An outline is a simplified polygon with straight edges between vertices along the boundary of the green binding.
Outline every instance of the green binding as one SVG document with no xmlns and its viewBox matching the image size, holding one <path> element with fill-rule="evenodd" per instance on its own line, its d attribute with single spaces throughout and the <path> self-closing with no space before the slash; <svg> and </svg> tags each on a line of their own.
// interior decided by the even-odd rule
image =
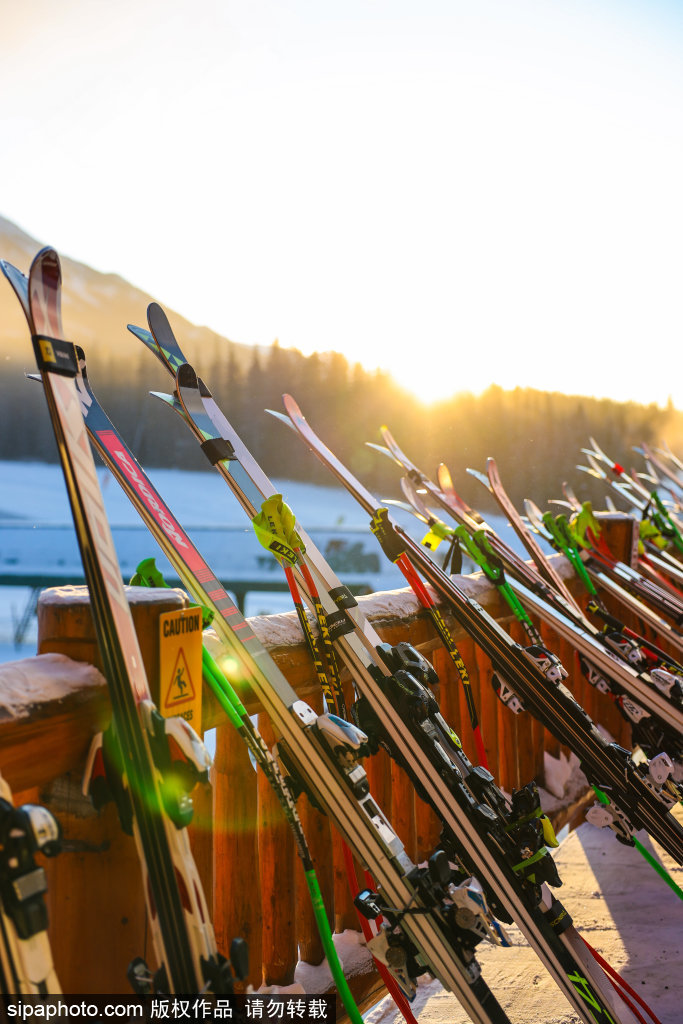
<svg viewBox="0 0 683 1024">
<path fill-rule="evenodd" d="M 257 538 L 263 547 L 292 566 L 296 565 L 305 549 L 301 539 L 295 529 L 295 516 L 280 494 L 275 494 L 264 500 L 260 511 L 251 521 Z"/>
</svg>

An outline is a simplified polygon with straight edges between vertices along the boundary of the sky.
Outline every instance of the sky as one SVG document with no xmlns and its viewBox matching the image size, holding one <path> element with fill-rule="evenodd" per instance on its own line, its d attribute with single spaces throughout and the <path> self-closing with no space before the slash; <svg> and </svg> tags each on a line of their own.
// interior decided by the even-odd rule
<svg viewBox="0 0 683 1024">
<path fill-rule="evenodd" d="M 658 0 L 413 0 L 79 0 L 0 0 L 0 213 L 63 254 L 123 276 L 187 318 L 241 342 L 343 352 L 349 360 L 385 369 L 424 401 L 498 384 L 683 405 L 681 362 L 683 251 L 683 4 Z"/>
</svg>

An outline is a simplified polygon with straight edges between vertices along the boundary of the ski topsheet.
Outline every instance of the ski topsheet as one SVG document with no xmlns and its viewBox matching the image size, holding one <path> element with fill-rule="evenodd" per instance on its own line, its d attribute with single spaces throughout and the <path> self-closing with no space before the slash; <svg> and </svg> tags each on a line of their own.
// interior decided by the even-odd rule
<svg viewBox="0 0 683 1024">
<path fill-rule="evenodd" d="M 61 272 L 57 252 L 49 248 L 41 250 L 32 263 L 27 292 L 17 271 L 3 263 L 2 268 L 17 293 L 27 316 L 57 443 L 87 581 L 97 637 L 110 694 L 114 727 L 120 752 L 122 777 L 132 813 L 132 827 L 139 853 L 157 957 L 164 975 L 157 980 L 162 990 L 177 993 L 230 990 L 230 969 L 218 954 L 200 879 L 191 853 L 186 829 L 176 827 L 166 810 L 160 794 L 160 774 L 154 762 L 149 738 L 157 713 L 153 705 L 101 495 L 76 387 L 77 363 L 74 346 L 62 339 L 60 300 Z"/>
<path fill-rule="evenodd" d="M 471 795 L 466 800 L 467 810 L 460 804 L 461 788 L 453 788 L 429 765 L 377 681 L 390 672 L 377 653 L 381 643 L 371 624 L 365 620 L 355 600 L 341 584 L 298 522 L 295 527 L 303 542 L 307 564 L 317 584 L 337 649 L 355 679 L 359 692 L 371 702 L 381 720 L 392 747 L 425 799 L 432 804 L 457 846 L 459 854 L 484 885 L 486 893 L 518 923 L 529 942 L 583 1020 L 614 1020 L 633 1019 L 623 1005 L 615 1006 L 614 995 L 571 927 L 558 937 L 528 892 L 524 895 L 496 839 L 473 811 Z M 276 493 L 274 488 L 221 412 L 209 392 L 187 366 L 161 308 L 153 304 L 148 311 L 154 337 L 142 328 L 129 327 L 172 373 L 179 368 L 178 388 L 183 404 L 169 396 L 160 396 L 186 419 L 209 458 L 224 477 L 251 519 L 264 499 Z M 553 903 L 544 885 L 543 905 L 547 913 Z M 298 580 L 301 589 L 313 608 L 303 579 Z"/>
</svg>

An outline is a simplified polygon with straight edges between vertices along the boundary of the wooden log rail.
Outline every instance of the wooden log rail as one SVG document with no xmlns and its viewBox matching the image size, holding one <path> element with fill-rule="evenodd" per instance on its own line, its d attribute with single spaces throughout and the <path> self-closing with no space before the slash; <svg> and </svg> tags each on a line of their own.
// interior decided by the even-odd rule
<svg viewBox="0 0 683 1024">
<path fill-rule="evenodd" d="M 49 685 L 42 689 L 31 682 L 43 657 L 0 667 L 0 767 L 20 803 L 30 799 L 48 803 L 61 821 L 67 842 L 66 852 L 47 864 L 52 942 L 58 974 L 66 993 L 128 992 L 125 970 L 132 957 L 142 955 L 153 961 L 133 840 L 122 833 L 112 806 L 96 814 L 80 794 L 80 779 L 91 735 L 108 720 L 108 700 L 103 678 L 89 666 L 101 666 L 84 588 L 70 588 L 69 600 L 52 601 L 46 591 L 39 602 L 39 655 L 51 655 Z M 234 935 L 242 935 L 250 944 L 250 985 L 292 985 L 298 961 L 319 965 L 323 956 L 300 867 L 278 803 L 260 772 L 256 773 L 243 744 L 208 691 L 204 693 L 203 728 L 217 730 L 212 782 L 197 793 L 191 839 L 213 914 L 219 948 L 227 950 Z M 490 663 L 447 613 L 446 620 L 468 669 L 480 718 L 490 770 L 507 793 L 534 778 L 543 781 L 544 752 L 559 756 L 559 743 L 528 715 L 513 716 L 493 695 Z M 438 696 L 444 716 L 461 737 L 466 754 L 476 760 L 461 684 L 429 621 L 409 591 L 394 591 L 358 599 L 385 642 L 410 641 L 432 660 L 440 679 Z M 418 798 L 402 772 L 381 752 L 366 762 L 373 794 L 393 822 L 413 860 L 419 863 L 433 851 L 441 829 L 432 811 Z M 331 824 L 301 797 L 300 809 L 315 861 L 326 906 L 337 933 L 359 930 L 343 870 L 339 838 Z M 294 613 L 254 619 L 250 622 L 298 693 L 320 710 L 323 705 Z M 569 645 L 541 625 L 542 635 L 570 672 L 568 684 L 580 702 L 621 744 L 630 745 L 629 729 L 610 700 L 585 683 Z M 182 606 L 186 598 L 180 591 L 138 592 L 128 589 L 149 678 L 154 681 L 158 668 L 156 619 L 162 610 Z M 510 619 L 497 591 L 478 575 L 462 578 L 462 586 L 522 643 L 522 629 Z M 350 983 L 364 1005 L 379 997 L 382 989 L 369 958 Z M 275 741 L 269 722 L 248 693 L 242 697 L 269 743 Z M 572 819 L 583 808 L 574 806 L 554 819 L 557 827 Z M 568 566 L 558 556 L 557 564 L 568 578 Z M 607 599 L 616 614 L 625 615 L 612 599 Z M 627 625 L 641 627 L 627 615 Z"/>
</svg>

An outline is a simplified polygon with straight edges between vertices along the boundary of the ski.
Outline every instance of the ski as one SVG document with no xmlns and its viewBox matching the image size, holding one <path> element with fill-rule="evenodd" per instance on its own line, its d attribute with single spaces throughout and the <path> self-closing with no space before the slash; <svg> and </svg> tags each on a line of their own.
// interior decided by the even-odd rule
<svg viewBox="0 0 683 1024">
<path fill-rule="evenodd" d="M 651 557 L 639 558 L 636 567 L 617 558 L 606 543 L 600 529 L 600 523 L 589 501 L 585 501 L 577 508 L 572 506 L 572 524 L 583 549 L 582 559 L 589 571 L 600 570 L 621 585 L 630 593 L 653 608 L 658 614 L 666 617 L 679 634 L 683 623 L 683 600 L 679 591 L 655 568 Z M 535 507 L 525 499 L 525 511 Z"/>
<path fill-rule="evenodd" d="M 31 804 L 15 807 L 9 785 L 0 774 L 0 996 L 23 995 L 45 996 L 62 993 L 55 970 L 48 935 L 48 916 L 44 897 L 47 888 L 44 869 L 35 862 L 37 852 L 47 857 L 55 856 L 61 850 L 61 830 L 54 816 L 44 807 Z"/>
<path fill-rule="evenodd" d="M 548 607 L 541 594 L 530 597 L 524 581 L 520 581 L 520 593 L 546 623 L 553 626 L 577 651 L 582 659 L 582 668 L 592 684 L 607 692 L 620 692 L 625 698 L 620 705 L 623 714 L 632 723 L 635 733 L 642 735 L 646 753 L 651 756 L 664 748 L 679 761 L 683 752 L 683 668 L 657 646 L 624 627 L 622 623 L 609 614 L 602 603 L 574 544 L 569 526 L 562 515 L 555 520 L 549 515 L 542 517 L 543 531 L 535 515 L 533 526 L 559 551 L 564 554 L 589 592 L 589 608 L 607 624 L 601 632 L 579 608 L 579 615 L 570 615 Z M 525 544 L 532 536 L 507 495 L 493 458 L 487 461 L 487 477 L 473 472 L 494 497 L 518 536 Z M 527 549 L 531 552 L 535 546 L 529 545 Z M 540 559 L 547 561 L 541 551 Z M 531 506 L 527 503 L 528 517 Z"/>
<path fill-rule="evenodd" d="M 683 495 L 683 484 L 679 474 L 670 466 L 675 465 L 670 459 L 667 459 L 665 453 L 657 450 L 653 450 L 647 443 L 643 442 L 641 446 L 633 449 L 644 457 L 650 469 L 655 469 L 658 473 L 666 478 L 667 487 L 671 489 L 672 494 L 675 493 L 679 501 Z"/>
<path fill-rule="evenodd" d="M 509 845 L 494 824 L 497 811 L 506 803 L 487 773 L 472 767 L 454 742 L 452 733 L 435 712 L 433 722 L 440 730 L 440 746 L 428 745 L 416 725 L 401 718 L 391 698 L 391 671 L 386 660 L 388 652 L 348 591 L 343 587 L 297 521 L 296 529 L 302 540 L 307 564 L 319 587 L 335 646 L 352 674 L 362 701 L 368 705 L 382 730 L 383 744 L 389 747 L 415 783 L 419 794 L 431 803 L 444 824 L 456 855 L 482 883 L 493 911 L 505 920 L 515 919 L 531 945 L 583 1020 L 621 1020 L 627 1011 L 616 1003 L 572 926 L 559 934 L 549 927 L 551 906 L 558 906 L 544 884 L 535 897 L 510 868 L 509 854 L 504 852 Z M 157 395 L 176 410 L 193 430 L 204 451 L 226 480 L 251 519 L 264 499 L 277 493 L 222 413 L 208 390 L 184 364 L 183 356 L 160 307 L 151 306 L 148 314 L 154 335 L 139 327 L 130 328 L 171 372 L 178 370 L 178 398 Z M 444 779 L 444 768 L 454 758 L 470 791 L 466 799 L 453 765 Z M 569 920 L 562 908 L 558 917 L 568 926 Z M 308 603 L 305 581 L 298 580 Z M 207 418 L 199 407 L 194 420 L 197 397 Z M 483 812 L 475 810 L 489 801 Z"/>
<path fill-rule="evenodd" d="M 134 836 L 138 850 L 159 970 L 153 980 L 141 959 L 130 966 L 129 979 L 139 991 L 155 990 L 174 993 L 231 992 L 233 975 L 228 961 L 219 955 L 185 826 L 191 815 L 191 801 L 182 787 L 174 797 L 154 758 L 170 758 L 168 745 L 171 734 L 198 774 L 208 774 L 209 758 L 191 728 L 180 718 L 168 723 L 160 716 L 152 701 L 104 507 L 76 387 L 77 363 L 74 345 L 63 340 L 61 317 L 61 271 L 58 254 L 48 247 L 36 254 L 27 279 L 4 261 L 1 266 L 13 287 L 27 317 L 60 456 L 89 591 L 96 631 L 112 706 L 113 733 L 109 733 L 110 764 L 118 764 L 123 790 L 120 816 Z"/>
</svg>

